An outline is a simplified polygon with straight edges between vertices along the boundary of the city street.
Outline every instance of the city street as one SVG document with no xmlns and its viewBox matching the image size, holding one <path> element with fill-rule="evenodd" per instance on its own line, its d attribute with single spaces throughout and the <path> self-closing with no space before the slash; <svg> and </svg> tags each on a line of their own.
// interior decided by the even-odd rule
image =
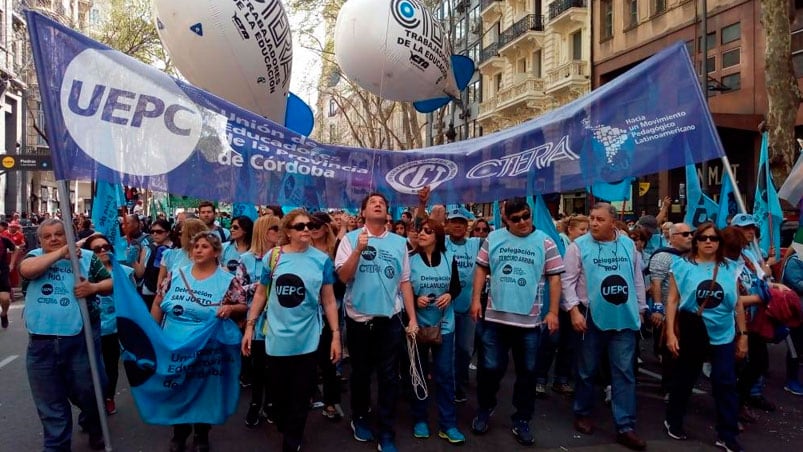
<svg viewBox="0 0 803 452">
<path fill-rule="evenodd" d="M 22 303 L 18 300 L 12 304 L 10 328 L 0 331 L 0 443 L 0 451 L 41 451 L 41 427 L 30 395 L 25 368 L 25 349 L 28 340 L 21 317 Z M 685 426 L 691 438 L 684 442 L 671 440 L 662 431 L 664 403 L 658 389 L 656 376 L 657 364 L 652 355 L 650 342 L 644 341 L 642 345 L 647 368 L 639 374 L 638 431 L 648 442 L 648 451 L 698 451 L 713 450 L 713 404 L 707 382 L 702 378 L 697 388 L 704 393 L 693 396 Z M 803 397 L 795 397 L 782 391 L 785 345 L 771 346 L 771 372 L 766 396 L 778 404 L 778 411 L 774 413 L 755 412 L 759 419 L 740 438 L 748 451 L 794 450 L 803 442 Z M 537 401 L 535 418 L 532 423 L 537 449 L 598 451 L 626 450 L 615 443 L 610 411 L 600 400 L 597 410 L 597 432 L 592 436 L 581 436 L 572 429 L 571 399 L 551 393 L 547 399 Z M 170 432 L 169 427 L 146 425 L 139 419 L 122 368 L 117 400 L 118 414 L 108 417 L 114 449 L 118 451 L 166 451 Z M 244 389 L 240 402 L 240 409 L 225 425 L 213 427 L 210 437 L 213 450 L 222 451 L 280 450 L 280 436 L 273 424 L 248 430 L 243 422 L 250 393 Z M 459 408 L 459 427 L 466 433 L 467 441 L 462 450 L 490 451 L 527 449 L 517 445 L 510 432 L 510 394 L 513 380 L 511 368 L 500 392 L 500 403 L 488 434 L 478 437 L 469 432 L 475 406 L 474 398 Z M 310 413 L 306 433 L 305 451 L 375 451 L 375 444 L 358 443 L 352 439 L 347 419 L 332 424 L 316 411 Z M 452 446 L 434 436 L 427 440 L 415 440 L 411 434 L 412 426 L 406 403 L 400 403 L 398 413 L 397 444 L 401 450 L 440 451 L 453 450 Z M 88 451 L 88 438 L 76 428 L 73 444 L 74 451 Z M 429 420 L 431 428 L 437 433 L 434 408 Z M 344 408 L 348 414 L 348 404 L 344 402 Z"/>
</svg>

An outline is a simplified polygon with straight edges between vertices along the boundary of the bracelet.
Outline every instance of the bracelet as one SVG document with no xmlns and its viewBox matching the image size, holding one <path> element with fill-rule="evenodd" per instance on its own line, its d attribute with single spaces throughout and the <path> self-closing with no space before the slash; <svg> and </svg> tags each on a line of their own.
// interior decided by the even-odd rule
<svg viewBox="0 0 803 452">
<path fill-rule="evenodd" d="M 257 319 L 248 319 L 246 322 L 246 326 L 255 326 Z"/>
</svg>

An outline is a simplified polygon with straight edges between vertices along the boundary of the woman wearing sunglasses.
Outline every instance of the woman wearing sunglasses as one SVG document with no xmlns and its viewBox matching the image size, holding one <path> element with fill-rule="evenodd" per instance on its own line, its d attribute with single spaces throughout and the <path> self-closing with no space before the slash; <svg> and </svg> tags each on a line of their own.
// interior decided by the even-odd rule
<svg viewBox="0 0 803 452">
<path fill-rule="evenodd" d="M 489 223 L 484 219 L 478 219 L 474 221 L 470 236 L 471 237 L 486 238 L 491 231 Z"/>
<path fill-rule="evenodd" d="M 219 261 L 222 251 L 222 245 L 218 232 L 202 231 L 191 237 L 192 264 L 176 268 L 166 276 L 154 301 L 151 313 L 156 322 L 161 325 L 167 339 L 174 344 L 184 342 L 205 326 L 212 317 L 223 319 L 241 318 L 247 311 L 245 296 L 240 280 L 220 267 Z M 187 437 L 194 431 L 194 449 L 200 451 L 209 451 L 208 433 L 211 427 L 204 419 L 205 409 L 188 413 L 185 417 L 196 419 L 194 424 L 178 424 L 173 426 L 173 436 L 170 442 L 170 451 L 184 451 Z M 186 223 L 183 232 L 188 232 Z"/>
<path fill-rule="evenodd" d="M 326 319 L 333 334 L 330 347 L 329 359 L 333 362 L 340 360 L 341 350 L 336 305 L 332 285 L 334 281 L 334 266 L 329 256 L 312 246 L 311 230 L 317 226 L 304 209 L 296 209 L 285 216 L 282 221 L 279 258 L 272 271 L 264 268 L 247 319 L 242 345 L 242 354 L 263 353 L 253 349 L 252 338 L 257 319 L 267 304 L 267 318 L 266 349 L 269 371 L 269 385 L 272 391 L 279 430 L 283 433 L 283 451 L 296 451 L 301 447 L 310 399 L 316 380 L 316 353 L 320 339 L 321 323 L 318 306 L 323 305 Z"/>
<path fill-rule="evenodd" d="M 238 216 L 233 219 L 230 228 L 231 236 L 230 240 L 224 245 L 222 261 L 223 267 L 231 273 L 236 273 L 241 260 L 241 256 L 250 249 L 252 240 L 254 223 L 248 216 Z"/>
<path fill-rule="evenodd" d="M 418 249 L 410 257 L 410 279 L 415 297 L 416 317 L 421 327 L 441 326 L 442 344 L 419 344 L 419 352 L 421 357 L 422 375 L 431 374 L 437 386 L 436 393 L 439 421 L 439 437 L 455 445 L 465 443 L 465 437 L 457 428 L 455 403 L 454 342 L 455 316 L 452 301 L 459 296 L 461 290 L 457 262 L 451 253 L 447 253 L 445 233 L 442 225 L 432 219 L 425 221 L 418 234 Z M 414 422 L 413 435 L 417 438 L 428 438 L 430 434 L 427 418 L 430 397 L 420 401 L 416 395 L 412 402 Z M 428 357 L 431 349 L 433 357 L 431 369 Z"/>
<path fill-rule="evenodd" d="M 120 356 L 120 346 L 118 338 L 115 302 L 127 302 L 131 300 L 115 300 L 113 294 L 98 296 L 100 311 L 101 349 L 104 367 L 107 379 L 104 389 L 105 408 L 107 415 L 116 414 L 115 394 L 119 374 L 118 367 Z M 84 243 L 84 248 L 93 252 L 103 264 L 109 273 L 112 273 L 112 259 L 114 255 L 114 250 L 109 241 L 104 235 L 98 234 L 88 237 Z M 135 284 L 133 268 L 123 265 L 123 270 L 132 283 Z"/>
<path fill-rule="evenodd" d="M 675 260 L 671 268 L 666 309 L 666 346 L 677 360 L 670 391 L 664 424 L 668 436 L 680 440 L 687 439 L 683 424 L 689 398 L 707 355 L 713 365 L 710 377 L 716 410 L 716 446 L 734 452 L 743 450 L 737 439 L 738 431 L 738 400 L 735 369 L 735 360 L 745 358 L 747 351 L 747 341 L 744 309 L 737 290 L 737 279 L 741 271 L 740 266 L 726 260 L 721 242 L 721 232 L 710 222 L 698 226 L 693 235 L 691 250 L 686 257 Z"/>
<path fill-rule="evenodd" d="M 193 263 L 192 256 L 192 238 L 201 232 L 208 231 L 207 225 L 198 219 L 191 218 L 182 221 L 181 232 L 179 242 L 180 247 L 164 251 L 158 276 L 157 289 L 161 286 L 167 274 L 184 267 Z"/>
<path fill-rule="evenodd" d="M 242 267 L 245 271 L 243 282 L 249 309 L 253 302 L 253 298 L 264 268 L 268 265 L 272 250 L 277 246 L 279 239 L 280 217 L 271 214 L 261 216 L 254 224 L 250 250 L 242 255 Z M 266 358 L 265 353 L 253 353 L 249 359 L 243 359 L 243 368 L 250 365 L 251 379 L 251 402 L 245 418 L 246 425 L 252 428 L 258 426 L 260 422 L 268 420 L 273 423 L 272 404 L 269 385 L 267 387 Z M 252 347 L 257 350 L 265 350 L 265 337 L 263 330 L 265 315 L 264 310 L 259 316 L 253 332 Z"/>
<path fill-rule="evenodd" d="M 143 270 L 142 278 L 143 282 L 141 292 L 143 298 L 150 311 L 158 286 L 159 273 L 163 256 L 165 252 L 173 247 L 172 241 L 170 239 L 170 225 L 165 219 L 158 219 L 151 225 L 148 246 L 144 247 L 139 260 Z"/>
</svg>

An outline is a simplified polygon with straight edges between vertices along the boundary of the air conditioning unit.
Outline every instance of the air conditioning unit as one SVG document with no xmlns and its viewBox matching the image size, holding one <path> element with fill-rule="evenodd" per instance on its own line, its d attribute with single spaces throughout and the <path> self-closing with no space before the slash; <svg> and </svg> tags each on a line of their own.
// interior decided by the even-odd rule
<svg viewBox="0 0 803 452">
<path fill-rule="evenodd" d="M 472 21 L 470 28 L 471 33 L 478 34 L 482 34 L 482 30 L 483 26 L 482 22 L 480 19 L 476 19 Z"/>
</svg>

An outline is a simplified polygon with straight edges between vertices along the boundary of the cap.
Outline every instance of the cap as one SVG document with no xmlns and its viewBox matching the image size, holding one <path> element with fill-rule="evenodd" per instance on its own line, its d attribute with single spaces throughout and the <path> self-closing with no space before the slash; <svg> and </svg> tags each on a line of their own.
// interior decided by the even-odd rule
<svg viewBox="0 0 803 452">
<path fill-rule="evenodd" d="M 753 215 L 744 213 L 741 213 L 734 216 L 731 221 L 731 226 L 744 227 L 752 226 L 755 227 L 757 226 L 755 219 Z"/>
<path fill-rule="evenodd" d="M 462 219 L 467 221 L 475 217 L 464 208 L 454 208 L 448 211 L 447 220 L 458 219 Z"/>
<path fill-rule="evenodd" d="M 638 220 L 637 224 L 653 232 L 657 230 L 658 226 L 656 217 L 652 215 L 644 215 Z"/>
</svg>

